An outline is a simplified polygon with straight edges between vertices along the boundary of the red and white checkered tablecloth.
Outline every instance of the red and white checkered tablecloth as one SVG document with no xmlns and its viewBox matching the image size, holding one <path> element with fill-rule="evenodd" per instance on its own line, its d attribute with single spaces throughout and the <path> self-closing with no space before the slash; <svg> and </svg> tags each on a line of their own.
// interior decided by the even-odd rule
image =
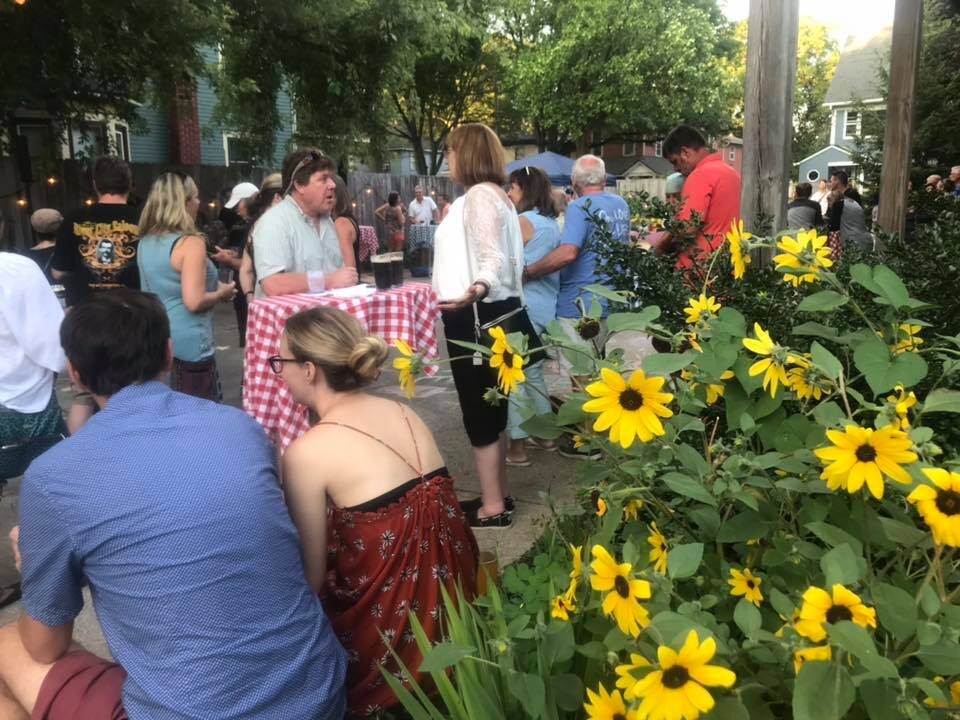
<svg viewBox="0 0 960 720">
<path fill-rule="evenodd" d="M 423 351 L 426 358 L 436 358 L 439 351 L 435 325 L 440 318 L 436 295 L 428 283 L 407 283 L 400 287 L 359 298 L 339 298 L 326 295 L 296 294 L 259 299 L 249 304 L 245 357 L 243 399 L 244 410 L 261 424 L 270 435 L 278 438 L 281 448 L 285 448 L 308 429 L 307 409 L 294 401 L 282 379 L 269 368 L 268 358 L 279 353 L 280 338 L 287 318 L 300 310 L 319 305 L 334 306 L 352 314 L 365 325 L 368 331 L 391 343 L 396 339 L 404 339 L 416 352 Z"/>
<path fill-rule="evenodd" d="M 364 261 L 379 252 L 379 241 L 374 226 L 359 225 L 360 235 L 360 261 Z"/>
</svg>

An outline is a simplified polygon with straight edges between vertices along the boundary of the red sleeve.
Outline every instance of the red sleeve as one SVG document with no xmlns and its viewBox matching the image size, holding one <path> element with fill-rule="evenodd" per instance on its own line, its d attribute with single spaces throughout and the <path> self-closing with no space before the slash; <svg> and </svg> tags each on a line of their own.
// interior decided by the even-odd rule
<svg viewBox="0 0 960 720">
<path fill-rule="evenodd" d="M 685 180 L 682 191 L 683 206 L 677 215 L 677 220 L 689 220 L 694 210 L 700 215 L 701 221 L 705 221 L 711 198 L 713 187 L 707 173 L 694 170 Z"/>
</svg>

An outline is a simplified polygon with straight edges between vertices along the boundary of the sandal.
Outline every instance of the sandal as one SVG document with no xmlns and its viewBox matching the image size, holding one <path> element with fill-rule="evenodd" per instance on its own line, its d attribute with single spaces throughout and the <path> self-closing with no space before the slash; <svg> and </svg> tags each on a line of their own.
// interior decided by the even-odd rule
<svg viewBox="0 0 960 720">
<path fill-rule="evenodd" d="M 21 588 L 21 584 L 18 582 L 0 589 L 0 608 L 3 608 L 14 603 L 20 599 L 22 595 Z"/>
<path fill-rule="evenodd" d="M 558 444 L 554 441 L 544 440 L 538 440 L 531 438 L 526 438 L 525 447 L 529 449 L 533 449 L 548 452 L 556 452 L 558 448 Z"/>
<path fill-rule="evenodd" d="M 505 463 L 507 466 L 518 467 L 529 467 L 532 463 L 529 457 L 525 457 L 521 459 L 514 459 L 507 455 L 505 457 Z"/>
</svg>

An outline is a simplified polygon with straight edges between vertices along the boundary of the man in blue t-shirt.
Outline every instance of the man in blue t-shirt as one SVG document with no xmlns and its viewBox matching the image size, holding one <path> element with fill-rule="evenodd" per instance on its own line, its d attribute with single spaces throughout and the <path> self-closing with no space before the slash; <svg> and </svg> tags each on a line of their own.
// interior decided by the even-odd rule
<svg viewBox="0 0 960 720">
<path fill-rule="evenodd" d="M 23 610 L 17 623 L 0 629 L 0 714 L 37 718 L 224 719 L 342 719 L 346 657 L 304 575 L 298 536 L 284 504 L 271 446 L 262 429 L 241 411 L 171 391 L 162 381 L 172 364 L 169 326 L 163 307 L 154 296 L 123 289 L 100 295 L 74 308 L 60 328 L 71 380 L 91 392 L 101 410 L 78 431 L 33 462 L 23 479 L 19 510 L 19 537 L 12 535 L 22 571 Z M 98 619 L 117 665 L 72 645 L 73 622 L 83 607 L 83 585 L 89 584 Z"/>
<path fill-rule="evenodd" d="M 559 246 L 546 256 L 524 269 L 524 280 L 536 279 L 560 270 L 560 284 L 557 305 L 557 317 L 578 321 L 582 315 L 576 301 L 582 294 L 584 306 L 588 309 L 593 298 L 598 300 L 606 313 L 605 300 L 580 291 L 585 286 L 604 282 L 604 277 L 596 272 L 596 254 L 585 247 L 593 237 L 596 227 L 590 215 L 606 222 L 614 241 L 629 242 L 630 218 L 629 207 L 622 197 L 605 191 L 606 173 L 603 160 L 593 155 L 584 155 L 575 162 L 571 177 L 578 199 L 569 204 L 565 214 L 563 230 Z"/>
</svg>

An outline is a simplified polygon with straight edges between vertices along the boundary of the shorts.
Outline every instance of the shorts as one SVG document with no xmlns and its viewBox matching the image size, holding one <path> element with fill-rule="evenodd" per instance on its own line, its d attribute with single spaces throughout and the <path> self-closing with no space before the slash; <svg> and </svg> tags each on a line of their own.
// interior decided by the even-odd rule
<svg viewBox="0 0 960 720">
<path fill-rule="evenodd" d="M 22 475 L 33 460 L 66 436 L 67 430 L 54 389 L 46 408 L 36 413 L 22 413 L 0 406 L 0 489 L 6 480 Z"/>
<path fill-rule="evenodd" d="M 192 396 L 217 402 L 222 402 L 222 393 L 217 366 L 214 355 L 199 361 L 186 361 L 174 358 L 171 373 L 170 385 L 172 389 Z"/>
<path fill-rule="evenodd" d="M 83 650 L 69 653 L 53 664 L 41 686 L 30 720 L 126 720 L 127 716 L 122 706 L 122 690 L 126 675 L 123 667 Z"/>
</svg>

